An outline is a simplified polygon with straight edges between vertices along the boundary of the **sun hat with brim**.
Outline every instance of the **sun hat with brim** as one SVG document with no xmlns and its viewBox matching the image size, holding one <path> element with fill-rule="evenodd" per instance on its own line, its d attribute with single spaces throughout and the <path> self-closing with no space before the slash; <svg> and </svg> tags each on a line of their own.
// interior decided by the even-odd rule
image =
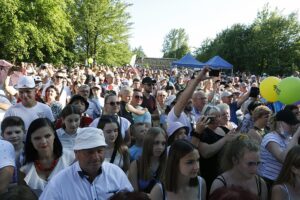
<svg viewBox="0 0 300 200">
<path fill-rule="evenodd" d="M 35 88 L 36 85 L 33 77 L 31 76 L 23 76 L 19 78 L 17 85 L 16 84 L 14 88 L 17 89 L 31 89 Z"/>
<path fill-rule="evenodd" d="M 79 100 L 83 102 L 84 102 L 85 106 L 85 110 L 87 110 L 89 106 L 89 104 L 87 100 L 83 97 L 79 95 L 76 95 L 72 96 L 72 97 L 69 103 L 69 104 L 73 104 L 74 102 Z"/>
<path fill-rule="evenodd" d="M 75 150 L 79 150 L 90 149 L 103 146 L 107 146 L 104 135 L 102 130 L 94 127 L 85 127 L 87 128 L 82 128 L 78 133 L 75 139 L 75 143 L 73 149 Z"/>
<path fill-rule="evenodd" d="M 290 125 L 296 125 L 300 122 L 299 121 L 296 116 L 292 111 L 288 110 L 282 110 L 276 113 L 276 121 L 282 121 Z"/>
<path fill-rule="evenodd" d="M 175 132 L 181 128 L 184 128 L 186 131 L 186 133 L 189 133 L 189 128 L 180 122 L 171 122 L 168 126 L 167 131 L 168 137 L 171 137 Z"/>
</svg>

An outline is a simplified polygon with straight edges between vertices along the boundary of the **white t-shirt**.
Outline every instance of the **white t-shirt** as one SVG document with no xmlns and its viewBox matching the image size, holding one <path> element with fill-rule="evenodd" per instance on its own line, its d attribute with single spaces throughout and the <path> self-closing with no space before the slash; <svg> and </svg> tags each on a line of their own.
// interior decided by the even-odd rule
<svg viewBox="0 0 300 200">
<path fill-rule="evenodd" d="M 0 140 L 0 169 L 8 166 L 12 166 L 15 167 L 15 152 L 14 148 L 12 144 L 6 141 L 2 140 Z"/>
<path fill-rule="evenodd" d="M 125 118 L 121 117 L 118 117 L 118 121 L 120 125 L 121 129 L 122 138 L 124 139 L 125 137 L 126 132 L 129 128 L 131 124 L 130 121 Z M 94 119 L 92 123 L 88 126 L 93 127 L 97 128 L 99 121 L 100 118 L 95 118 L 97 119 Z"/>
<path fill-rule="evenodd" d="M 49 106 L 45 104 L 39 102 L 38 101 L 36 105 L 30 108 L 24 107 L 22 103 L 20 102 L 15 105 L 10 107 L 6 112 L 4 117 L 12 116 L 16 116 L 21 117 L 25 124 L 25 129 L 27 133 L 27 131 L 31 122 L 38 118 L 47 118 L 51 121 L 54 122 L 54 118 L 51 110 Z"/>
<path fill-rule="evenodd" d="M 181 123 L 189 128 L 189 136 L 192 130 L 191 123 L 191 122 L 188 117 L 183 111 L 178 118 L 177 116 L 176 116 L 174 112 L 174 106 L 168 114 L 167 119 L 167 124 L 170 124 L 174 122 L 181 122 Z"/>
</svg>

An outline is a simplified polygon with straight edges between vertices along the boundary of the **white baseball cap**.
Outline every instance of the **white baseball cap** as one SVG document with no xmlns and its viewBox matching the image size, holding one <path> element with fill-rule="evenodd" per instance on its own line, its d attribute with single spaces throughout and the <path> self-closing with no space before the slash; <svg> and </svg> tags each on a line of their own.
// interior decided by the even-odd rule
<svg viewBox="0 0 300 200">
<path fill-rule="evenodd" d="M 20 89 L 31 88 L 29 89 L 35 88 L 36 85 L 35 84 L 34 78 L 31 76 L 23 76 L 21 77 L 20 77 L 16 86 L 15 85 L 15 89 Z"/>
<path fill-rule="evenodd" d="M 232 96 L 233 94 L 232 93 L 228 91 L 223 91 L 225 92 L 221 93 L 221 98 L 226 97 Z"/>
<path fill-rule="evenodd" d="M 77 135 L 75 139 L 75 144 L 73 148 L 74 150 L 78 150 L 89 149 L 102 146 L 107 146 L 104 135 L 102 130 L 94 127 L 81 128 Z"/>
</svg>

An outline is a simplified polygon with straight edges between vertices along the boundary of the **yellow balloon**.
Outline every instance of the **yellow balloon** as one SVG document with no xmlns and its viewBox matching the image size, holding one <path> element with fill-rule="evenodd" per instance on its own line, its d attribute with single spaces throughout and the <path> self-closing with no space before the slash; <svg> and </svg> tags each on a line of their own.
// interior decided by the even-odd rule
<svg viewBox="0 0 300 200">
<path fill-rule="evenodd" d="M 276 91 L 276 86 L 281 80 L 279 78 L 272 76 L 269 77 L 265 79 L 261 82 L 259 87 L 260 89 L 260 93 L 263 98 L 264 98 L 269 102 L 276 102 L 278 99 L 278 95 Z"/>
</svg>

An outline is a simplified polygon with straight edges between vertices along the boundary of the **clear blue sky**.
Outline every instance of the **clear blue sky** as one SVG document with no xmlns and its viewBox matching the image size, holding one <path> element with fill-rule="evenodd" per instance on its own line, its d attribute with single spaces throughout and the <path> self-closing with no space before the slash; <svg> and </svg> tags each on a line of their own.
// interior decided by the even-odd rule
<svg viewBox="0 0 300 200">
<path fill-rule="evenodd" d="M 214 38 L 216 34 L 227 28 L 231 27 L 233 24 L 240 23 L 248 25 L 251 24 L 256 17 L 258 11 L 262 9 L 265 4 L 268 3 L 272 9 L 276 7 L 283 12 L 282 14 L 286 15 L 294 11 L 298 12 L 300 9 L 300 4 L 299 0 L 228 0 L 126 0 L 124 1 L 134 4 L 128 9 L 132 17 L 130 21 L 134 23 L 130 32 L 131 32 L 130 44 L 132 48 L 141 46 L 148 57 L 162 57 L 162 46 L 164 38 L 172 28 L 184 28 L 189 37 L 189 45 L 193 50 L 201 45 L 202 41 L 208 38 Z"/>
</svg>

